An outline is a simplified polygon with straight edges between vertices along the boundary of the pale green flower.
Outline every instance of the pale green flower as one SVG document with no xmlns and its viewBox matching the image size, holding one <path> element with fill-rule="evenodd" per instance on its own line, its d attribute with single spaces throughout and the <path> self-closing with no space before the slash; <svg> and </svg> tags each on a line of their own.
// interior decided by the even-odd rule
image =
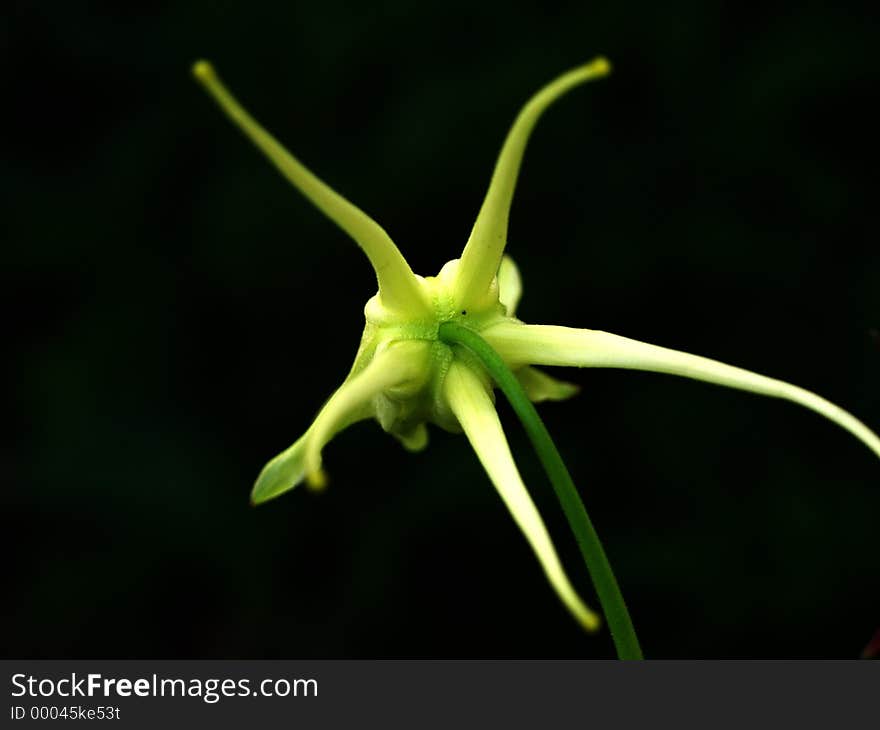
<svg viewBox="0 0 880 730">
<path fill-rule="evenodd" d="M 417 277 L 382 227 L 319 180 L 273 138 L 230 96 L 207 61 L 195 64 L 193 72 L 229 116 L 292 184 L 356 241 L 368 257 L 376 273 L 379 291 L 365 306 L 366 327 L 351 371 L 301 438 L 265 466 L 253 487 L 252 502 L 262 503 L 304 482 L 319 489 L 324 483 L 321 450 L 342 428 L 371 417 L 410 450 L 420 450 L 428 444 L 427 422 L 453 432 L 464 431 L 497 490 L 532 547 L 558 597 L 587 630 L 598 628 L 600 618 L 579 599 L 561 566 L 548 532 L 520 477 L 494 406 L 493 385 L 482 366 L 464 348 L 452 347 L 438 340 L 439 325 L 451 321 L 480 333 L 516 374 L 532 401 L 565 399 L 575 394 L 578 388 L 553 378 L 534 366 L 614 367 L 669 373 L 790 400 L 820 413 L 850 432 L 880 457 L 880 439 L 856 418 L 828 401 L 797 386 L 708 359 L 593 330 L 525 324 L 514 316 L 521 293 L 520 275 L 510 258 L 504 256 L 509 210 L 524 149 L 534 125 L 545 109 L 570 88 L 609 73 L 609 63 L 599 58 L 559 77 L 537 93 L 522 109 L 505 140 L 484 201 L 460 259 L 449 261 L 435 277 Z"/>
</svg>

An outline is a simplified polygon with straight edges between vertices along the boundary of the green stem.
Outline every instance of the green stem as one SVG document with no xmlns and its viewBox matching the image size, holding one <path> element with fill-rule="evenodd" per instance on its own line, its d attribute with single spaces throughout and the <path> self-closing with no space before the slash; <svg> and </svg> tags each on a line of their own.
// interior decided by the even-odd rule
<svg viewBox="0 0 880 730">
<path fill-rule="evenodd" d="M 439 327 L 439 339 L 445 343 L 462 345 L 477 357 L 505 395 L 522 423 L 552 484 L 576 539 L 603 609 L 619 658 L 631 660 L 644 658 L 625 602 L 604 550 L 567 469 L 543 422 L 516 377 L 493 348 L 475 332 L 459 325 L 448 322 Z"/>
</svg>

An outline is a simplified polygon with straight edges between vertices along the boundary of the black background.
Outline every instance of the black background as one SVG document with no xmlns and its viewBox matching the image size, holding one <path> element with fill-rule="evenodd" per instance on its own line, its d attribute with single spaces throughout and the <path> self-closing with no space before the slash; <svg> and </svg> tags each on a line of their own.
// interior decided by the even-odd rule
<svg viewBox="0 0 880 730">
<path fill-rule="evenodd" d="M 265 460 L 295 440 L 350 367 L 375 279 L 358 249 L 286 184 L 229 124 L 188 75 L 192 60 L 209 57 L 244 104 L 307 164 L 386 227 L 418 273 L 432 274 L 462 250 L 508 124 L 528 96 L 559 73 L 602 52 L 615 64 L 610 79 L 574 91 L 548 111 L 531 139 L 512 212 L 509 247 L 524 276 L 523 320 L 601 329 L 727 361 L 816 390 L 877 428 L 880 423 L 880 294 L 876 237 L 877 17 L 845 4 L 743 7 L 732 3 L 375 3 L 12 3 L 0 27 L 3 54 L 2 291 L 6 338 L 1 530 L 11 539 L 4 579 L 3 654 L 22 657 L 607 657 L 614 653 L 607 633 L 586 637 L 564 611 L 463 438 L 434 431 L 427 452 L 409 455 L 372 423 L 342 434 L 325 452 L 332 488 L 320 496 L 300 490 L 258 509 L 247 507 L 250 485 Z M 796 406 L 674 378 L 621 371 L 566 371 L 584 390 L 575 401 L 541 407 L 610 554 L 648 657 L 856 657 L 880 623 L 877 575 L 880 468 L 870 452 L 839 428 Z M 499 403 L 514 451 L 576 586 L 596 604 L 567 526 L 514 416 Z"/>
</svg>

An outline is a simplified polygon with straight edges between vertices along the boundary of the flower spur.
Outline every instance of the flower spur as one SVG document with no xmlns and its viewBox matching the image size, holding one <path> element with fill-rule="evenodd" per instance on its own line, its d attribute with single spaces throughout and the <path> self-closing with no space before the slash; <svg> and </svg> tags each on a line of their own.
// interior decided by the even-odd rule
<svg viewBox="0 0 880 730">
<path fill-rule="evenodd" d="M 577 387 L 553 378 L 534 366 L 614 367 L 672 374 L 793 401 L 815 411 L 843 427 L 880 457 L 880 438 L 846 411 L 805 389 L 720 362 L 599 331 L 523 323 L 514 316 L 521 293 L 520 275 L 511 259 L 504 255 L 509 211 L 524 150 L 535 123 L 548 106 L 571 88 L 609 73 L 608 61 L 598 58 L 559 77 L 534 95 L 519 113 L 503 144 L 488 190 L 460 259 L 447 262 L 436 277 L 417 277 L 383 228 L 312 174 L 249 115 L 223 85 L 208 62 L 196 62 L 192 72 L 230 118 L 298 190 L 360 245 L 375 270 L 379 292 L 365 304 L 365 330 L 351 371 L 298 441 L 266 464 L 252 489 L 252 503 L 263 503 L 304 482 L 317 490 L 325 485 L 321 450 L 337 433 L 356 422 L 373 417 L 409 450 L 422 450 L 428 442 L 427 422 L 467 436 L 486 472 L 530 544 L 560 600 L 587 630 L 597 630 L 601 620 L 577 595 L 562 568 L 547 530 L 519 475 L 494 406 L 493 384 L 486 370 L 467 348 L 442 341 L 441 325 L 455 324 L 479 334 L 500 356 L 533 402 L 565 399 L 577 393 Z"/>
</svg>

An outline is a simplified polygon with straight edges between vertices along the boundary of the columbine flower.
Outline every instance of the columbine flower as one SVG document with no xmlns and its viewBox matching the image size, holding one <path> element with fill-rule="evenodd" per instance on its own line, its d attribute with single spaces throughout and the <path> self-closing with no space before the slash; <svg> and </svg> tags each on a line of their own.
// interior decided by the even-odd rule
<svg viewBox="0 0 880 730">
<path fill-rule="evenodd" d="M 598 628 L 599 620 L 574 591 L 561 566 L 548 532 L 520 477 L 493 404 L 493 384 L 472 355 L 437 339 L 441 323 L 453 322 L 478 332 L 503 357 L 533 401 L 565 399 L 575 394 L 576 387 L 553 378 L 534 366 L 614 367 L 669 373 L 789 400 L 816 411 L 849 431 L 880 457 L 880 439 L 856 418 L 828 401 L 802 388 L 712 360 L 598 331 L 523 323 L 514 316 L 522 288 L 516 265 L 504 255 L 509 211 L 524 148 L 537 119 L 551 103 L 576 85 L 608 74 L 609 62 L 600 58 L 566 73 L 539 91 L 522 109 L 504 142 L 484 201 L 460 259 L 447 262 L 436 277 L 417 277 L 382 227 L 319 180 L 273 138 L 231 96 L 207 62 L 197 62 L 192 71 L 227 114 L 293 185 L 356 241 L 373 265 L 380 290 L 365 306 L 366 327 L 351 371 L 300 439 L 265 465 L 252 490 L 253 504 L 272 499 L 304 482 L 317 489 L 325 485 L 321 449 L 341 430 L 358 421 L 373 417 L 408 449 L 418 451 L 428 444 L 427 422 L 452 432 L 464 432 L 505 504 L 529 541 L 551 584 L 566 607 L 588 631 Z"/>
</svg>

